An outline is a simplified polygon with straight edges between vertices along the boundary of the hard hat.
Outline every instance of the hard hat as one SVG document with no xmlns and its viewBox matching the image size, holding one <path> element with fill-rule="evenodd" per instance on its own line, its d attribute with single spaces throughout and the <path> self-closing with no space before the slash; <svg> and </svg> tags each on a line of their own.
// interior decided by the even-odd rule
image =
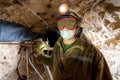
<svg viewBox="0 0 120 80">
<path fill-rule="evenodd" d="M 74 18 L 78 21 L 81 22 L 82 19 L 77 12 L 76 12 L 72 9 L 68 7 L 69 6 L 65 3 L 64 3 L 60 5 L 59 8 L 60 14 L 58 18 L 58 20 L 64 18 Z"/>
</svg>

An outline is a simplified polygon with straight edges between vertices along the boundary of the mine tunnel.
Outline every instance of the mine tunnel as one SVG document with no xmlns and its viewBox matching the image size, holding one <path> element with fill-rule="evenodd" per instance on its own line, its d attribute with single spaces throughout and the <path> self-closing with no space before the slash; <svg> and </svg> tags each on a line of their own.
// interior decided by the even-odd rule
<svg viewBox="0 0 120 80">
<path fill-rule="evenodd" d="M 120 0 L 0 0 L 0 80 L 53 80 L 52 68 L 51 65 L 48 65 L 41 62 L 41 60 L 45 60 L 47 59 L 42 56 L 48 57 L 47 58 L 51 57 L 52 53 L 52 49 L 53 50 L 56 43 L 60 37 L 60 32 L 58 28 L 57 21 L 60 14 L 59 10 L 59 6 L 64 3 L 68 5 L 68 8 L 74 10 L 81 19 L 80 28 L 83 30 L 78 34 L 83 34 L 78 36 L 78 38 L 82 37 L 83 40 L 87 40 L 89 42 L 97 49 L 102 53 L 110 70 L 111 75 L 113 79 L 114 80 L 120 80 Z"/>
</svg>

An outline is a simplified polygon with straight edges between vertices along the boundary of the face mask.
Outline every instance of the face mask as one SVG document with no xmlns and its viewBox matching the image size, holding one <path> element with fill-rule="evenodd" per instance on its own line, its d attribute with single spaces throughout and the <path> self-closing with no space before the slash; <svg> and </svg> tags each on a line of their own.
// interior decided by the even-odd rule
<svg viewBox="0 0 120 80">
<path fill-rule="evenodd" d="M 64 30 L 60 30 L 60 34 L 61 36 L 64 40 L 68 40 L 74 37 L 75 32 L 73 31 L 75 30 L 71 30 L 63 29 Z"/>
</svg>

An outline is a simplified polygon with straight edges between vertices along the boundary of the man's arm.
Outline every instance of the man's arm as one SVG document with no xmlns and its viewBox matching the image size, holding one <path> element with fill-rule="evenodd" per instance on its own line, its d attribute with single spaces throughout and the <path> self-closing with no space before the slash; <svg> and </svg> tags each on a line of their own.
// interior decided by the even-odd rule
<svg viewBox="0 0 120 80">
<path fill-rule="evenodd" d="M 94 52 L 95 54 L 93 58 L 93 80 L 113 80 L 109 69 L 108 64 L 107 64 L 105 59 L 101 52 L 97 49 L 95 47 Z"/>
</svg>

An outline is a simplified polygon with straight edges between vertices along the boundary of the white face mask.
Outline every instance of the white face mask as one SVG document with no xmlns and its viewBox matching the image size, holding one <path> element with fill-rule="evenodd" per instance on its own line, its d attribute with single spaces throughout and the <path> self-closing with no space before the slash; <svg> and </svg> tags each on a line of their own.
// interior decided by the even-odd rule
<svg viewBox="0 0 120 80">
<path fill-rule="evenodd" d="M 74 30 L 70 30 L 65 29 L 61 30 L 60 29 L 60 33 L 61 37 L 65 40 L 68 40 L 72 38 L 73 38 L 75 33 L 74 34 Z"/>
</svg>

